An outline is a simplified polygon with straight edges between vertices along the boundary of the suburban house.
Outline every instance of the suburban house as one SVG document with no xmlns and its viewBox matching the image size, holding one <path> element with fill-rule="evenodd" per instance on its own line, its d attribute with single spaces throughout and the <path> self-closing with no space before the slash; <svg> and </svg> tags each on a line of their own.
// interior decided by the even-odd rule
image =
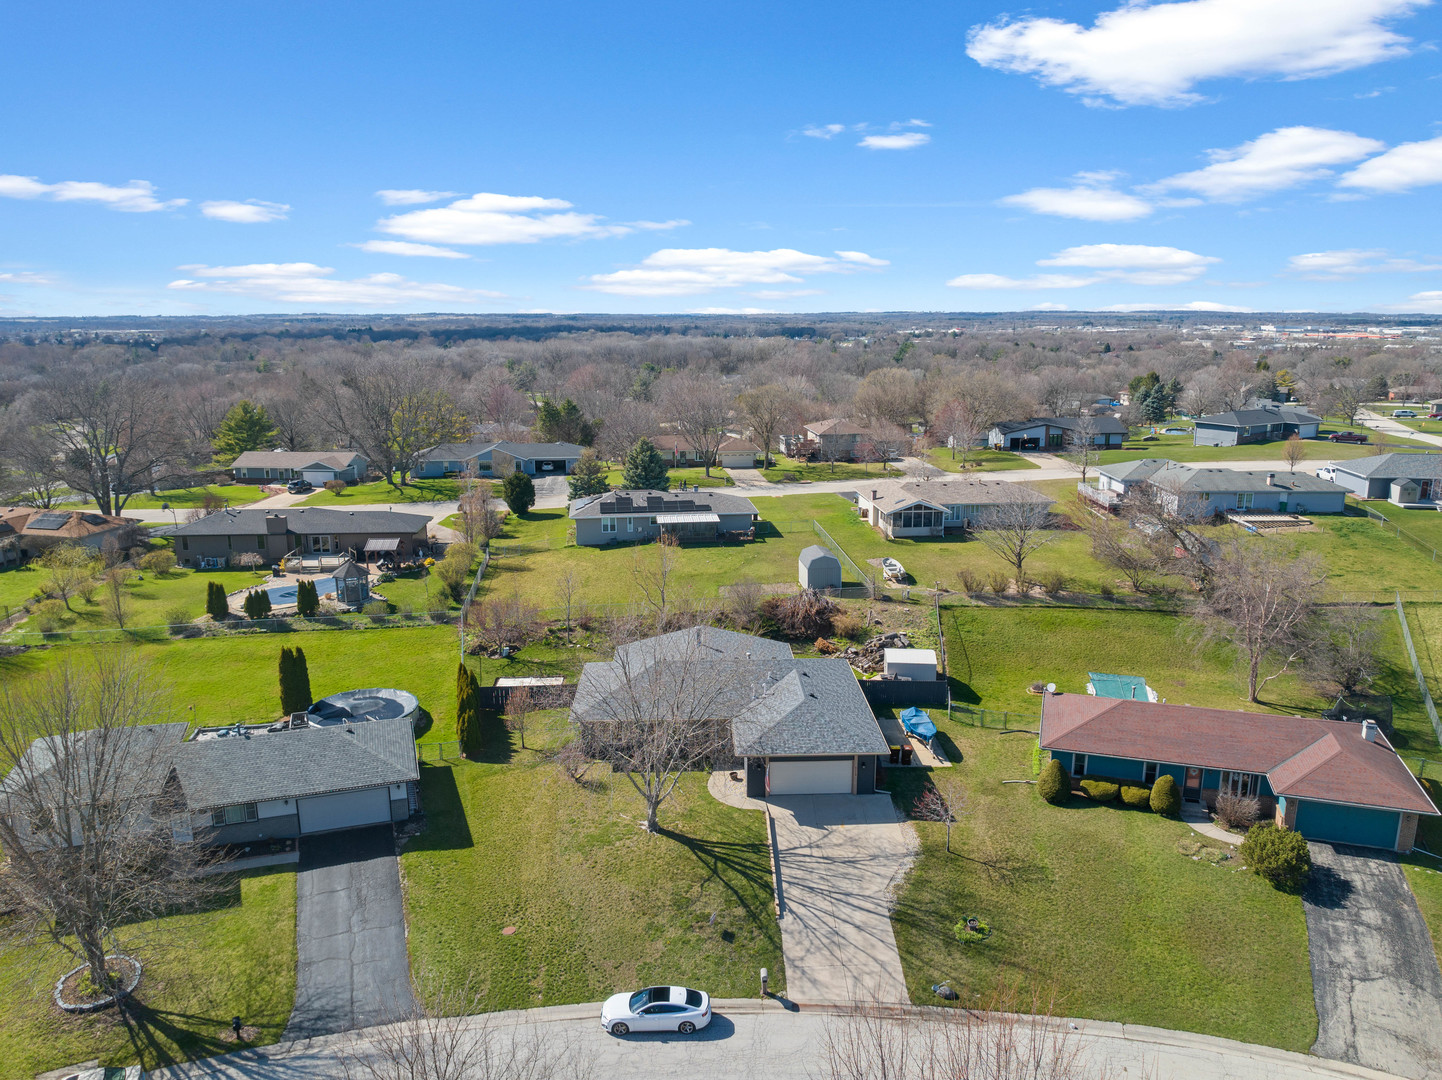
<svg viewBox="0 0 1442 1080">
<path fill-rule="evenodd" d="M 685 493 L 650 490 L 622 490 L 571 500 L 568 516 L 575 524 L 576 544 L 582 546 L 598 546 L 616 542 L 648 539 L 666 533 L 682 540 L 714 540 L 728 533 L 749 533 L 759 518 L 756 508 L 748 499 L 712 490 Z"/>
<path fill-rule="evenodd" d="M 811 456 L 827 461 L 847 461 L 856 457 L 858 444 L 871 437 L 871 431 L 843 418 L 833 418 L 805 424 L 800 435 L 784 435 L 780 437 L 780 448 L 783 453 L 792 456 Z"/>
<path fill-rule="evenodd" d="M 177 841 L 222 844 L 248 844 L 408 819 L 419 806 L 419 770 L 411 720 L 400 718 L 324 726 L 254 725 L 203 732 L 187 742 L 185 722 L 150 725 L 135 730 L 133 738 L 143 741 L 126 757 L 155 771 L 155 795 L 173 784 L 168 796 L 179 799 L 183 812 L 170 826 Z M 15 771 L 0 784 L 0 813 L 4 809 L 6 789 L 23 782 L 37 785 L 58 763 L 83 761 L 91 732 L 81 732 L 69 748 L 51 745 L 56 740 L 36 739 Z"/>
<path fill-rule="evenodd" d="M 1122 448 L 1129 433 L 1128 426 L 1112 416 L 1098 416 L 1086 418 L 1066 417 L 1035 418 L 997 423 L 988 433 L 987 442 L 992 449 L 1016 451 L 1039 450 L 1062 450 L 1070 448 L 1081 438 L 1080 431 L 1090 428 L 1089 443 L 1098 448 Z"/>
<path fill-rule="evenodd" d="M 1276 471 L 1247 471 L 1183 464 L 1164 459 L 1150 458 L 1098 467 L 1098 489 L 1081 489 L 1091 498 L 1109 507 L 1140 484 L 1149 483 L 1162 492 L 1173 513 L 1184 506 L 1191 512 L 1204 514 L 1214 510 L 1314 514 L 1344 513 L 1347 490 L 1342 486 L 1307 473 Z"/>
<path fill-rule="evenodd" d="M 729 435 L 719 445 L 712 465 L 724 468 L 756 468 L 762 452 L 761 448 L 748 440 Z M 705 466 L 703 455 L 696 451 L 685 436 L 676 434 L 655 435 L 650 440 L 670 467 L 691 466 Z"/>
<path fill-rule="evenodd" d="M 842 587 L 843 579 L 840 561 L 829 549 L 819 545 L 810 545 L 802 550 L 798 559 L 798 579 L 801 586 L 807 589 L 822 590 Z"/>
<path fill-rule="evenodd" d="M 231 508 L 183 524 L 171 531 L 176 556 L 182 565 L 205 568 L 234 565 L 233 558 L 246 553 L 258 553 L 263 564 L 276 564 L 290 554 L 338 556 L 353 552 L 354 557 L 368 561 L 370 556 L 387 555 L 404 560 L 427 548 L 428 515 L 384 511 L 346 510 L 323 507 L 293 507 L 274 510 Z"/>
<path fill-rule="evenodd" d="M 138 523 L 124 517 L 103 515 L 93 512 L 66 510 L 39 510 L 28 507 L 0 506 L 0 566 L 16 564 L 39 556 L 50 548 L 63 544 L 74 544 L 98 550 L 104 546 L 108 538 L 120 539 L 127 532 L 138 528 Z"/>
<path fill-rule="evenodd" d="M 424 451 L 412 472 L 412 476 L 422 478 L 440 478 L 448 475 L 465 473 L 473 467 L 478 472 L 488 472 L 491 468 L 491 451 L 498 444 L 494 441 L 441 444 Z"/>
<path fill-rule="evenodd" d="M 935 536 L 970 528 L 982 512 L 1006 499 L 1019 497 L 1043 506 L 1051 505 L 1050 498 L 1021 484 L 969 477 L 952 480 L 881 480 L 858 491 L 857 510 L 859 515 L 889 538 Z"/>
<path fill-rule="evenodd" d="M 504 477 L 518 471 L 531 475 L 565 475 L 571 472 L 585 448 L 575 444 L 561 443 L 531 444 L 502 441 L 494 444 L 490 450 L 492 473 L 497 477 Z"/>
<path fill-rule="evenodd" d="M 233 477 L 240 482 L 261 483 L 304 479 L 318 487 L 336 479 L 351 484 L 359 482 L 369 469 L 366 457 L 352 451 L 337 451 L 321 453 L 273 450 L 269 451 L 247 451 L 237 457 L 231 467 Z"/>
<path fill-rule="evenodd" d="M 1442 453 L 1393 453 L 1329 463 L 1334 470 L 1334 481 L 1361 499 L 1384 499 L 1400 506 L 1416 505 L 1435 507 L 1442 503 Z"/>
<path fill-rule="evenodd" d="M 1150 786 L 1162 773 L 1173 776 L 1186 802 L 1212 804 L 1221 793 L 1258 798 L 1279 825 L 1300 832 L 1305 838 L 1406 852 L 1414 846 L 1419 817 L 1439 815 L 1436 808 L 1373 720 L 1360 723 L 1254 713 L 1071 694 L 1046 694 L 1043 699 L 1040 743 L 1077 781 L 1090 775 Z"/>
<path fill-rule="evenodd" d="M 1303 438 L 1316 438 L 1322 419 L 1298 406 L 1258 399 L 1239 410 L 1201 416 L 1194 421 L 1194 446 L 1233 446 L 1248 443 L 1282 440 L 1296 434 Z"/>
<path fill-rule="evenodd" d="M 733 757 L 742 761 L 750 797 L 813 794 L 868 794 L 875 791 L 878 764 L 889 755 L 889 746 L 848 662 L 839 658 L 796 659 L 786 643 L 712 627 L 695 627 L 620 646 L 612 661 L 584 665 L 570 716 L 585 740 L 595 739 L 604 726 L 649 719 L 652 712 L 699 722 L 714 721 L 706 736 L 718 758 Z"/>
</svg>

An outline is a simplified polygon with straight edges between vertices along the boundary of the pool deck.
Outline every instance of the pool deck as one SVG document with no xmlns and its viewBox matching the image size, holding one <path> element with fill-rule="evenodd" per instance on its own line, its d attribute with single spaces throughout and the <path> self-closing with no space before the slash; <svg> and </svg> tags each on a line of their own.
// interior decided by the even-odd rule
<svg viewBox="0 0 1442 1080">
<path fill-rule="evenodd" d="M 257 575 L 255 584 L 227 594 L 228 605 L 232 613 L 243 614 L 243 601 L 247 594 L 258 589 L 268 590 L 288 585 L 294 587 L 301 581 L 308 581 L 330 580 L 329 575 L 298 574 L 289 572 L 276 576 L 266 573 Z M 273 601 L 273 612 L 283 613 L 291 611 L 296 607 L 295 602 L 279 603 Z"/>
</svg>

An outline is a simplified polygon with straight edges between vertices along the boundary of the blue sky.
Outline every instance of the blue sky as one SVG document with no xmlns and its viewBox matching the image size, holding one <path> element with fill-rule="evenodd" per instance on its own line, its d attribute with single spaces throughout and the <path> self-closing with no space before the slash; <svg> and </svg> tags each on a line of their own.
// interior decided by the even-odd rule
<svg viewBox="0 0 1442 1080">
<path fill-rule="evenodd" d="M 9 50 L 0 85 L 0 315 L 179 314 L 328 311 L 614 312 L 1175 308 L 1442 312 L 1442 64 L 1442 9 L 1419 0 L 1181 0 L 1171 3 L 899 4 L 856 3 L 592 4 L 371 3 L 45 4 L 23 1 L 7 6 Z"/>
</svg>

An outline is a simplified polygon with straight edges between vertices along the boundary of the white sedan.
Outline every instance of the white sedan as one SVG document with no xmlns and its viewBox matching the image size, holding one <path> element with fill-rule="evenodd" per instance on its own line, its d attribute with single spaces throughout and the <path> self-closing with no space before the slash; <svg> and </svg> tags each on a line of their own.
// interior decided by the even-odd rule
<svg viewBox="0 0 1442 1080">
<path fill-rule="evenodd" d="M 658 986 L 631 993 L 621 993 L 612 996 L 604 1003 L 601 1016 L 601 1026 L 613 1035 L 624 1036 L 633 1031 L 677 1031 L 683 1034 L 690 1034 L 710 1024 L 712 1018 L 709 995 L 704 992 L 679 986 Z"/>
</svg>

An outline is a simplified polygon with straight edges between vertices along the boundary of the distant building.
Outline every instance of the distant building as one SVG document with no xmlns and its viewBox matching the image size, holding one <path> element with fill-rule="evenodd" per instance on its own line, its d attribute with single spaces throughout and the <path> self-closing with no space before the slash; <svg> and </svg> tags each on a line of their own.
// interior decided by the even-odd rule
<svg viewBox="0 0 1442 1080">
<path fill-rule="evenodd" d="M 579 498 L 570 503 L 569 516 L 575 525 L 577 546 L 600 546 L 617 542 L 649 539 L 667 533 L 683 540 L 714 540 L 726 533 L 746 533 L 753 529 L 758 516 L 755 506 L 748 499 L 709 489 L 696 492 L 667 492 L 651 490 L 623 490 Z"/>
<path fill-rule="evenodd" d="M 366 457 L 351 451 L 317 452 L 267 451 L 248 451 L 239 455 L 231 466 L 232 475 L 237 481 L 259 483 L 304 479 L 318 487 L 336 479 L 349 483 L 358 483 L 369 469 Z"/>
<path fill-rule="evenodd" d="M 411 475 L 422 478 L 435 478 L 464 473 L 474 466 L 477 472 L 489 472 L 491 468 L 491 455 L 493 448 L 499 444 L 493 440 L 465 443 L 439 445 L 424 451 Z"/>
<path fill-rule="evenodd" d="M 987 441 L 990 448 L 1013 451 L 1043 450 L 1056 451 L 1068 449 L 1076 437 L 1074 433 L 1084 424 L 1091 429 L 1090 443 L 1098 448 L 1122 448 L 1129 432 L 1128 426 L 1111 416 L 1098 416 L 1084 419 L 1073 417 L 1054 417 L 1000 422 L 989 431 Z"/>
<path fill-rule="evenodd" d="M 1003 500 L 1022 496 L 1047 507 L 1053 501 L 1047 496 L 1015 482 L 969 478 L 948 480 L 881 480 L 858 490 L 857 511 L 863 519 L 887 537 L 900 538 L 944 535 L 948 531 L 956 532 L 972 527 L 975 520 L 987 509 Z"/>
<path fill-rule="evenodd" d="M 872 437 L 869 430 L 843 418 L 833 418 L 805 424 L 800 435 L 784 435 L 780 437 L 780 449 L 787 455 L 809 454 L 825 461 L 852 461 L 856 456 L 859 443 Z"/>
<path fill-rule="evenodd" d="M 1399 506 L 1442 507 L 1442 453 L 1403 453 L 1395 452 L 1375 456 L 1332 462 L 1336 482 L 1357 497 L 1364 499 L 1384 499 Z"/>
<path fill-rule="evenodd" d="M 1194 423 L 1194 446 L 1229 446 L 1286 439 L 1294 434 L 1304 438 L 1316 438 L 1322 419 L 1300 407 L 1256 399 L 1243 409 L 1198 417 Z"/>
<path fill-rule="evenodd" d="M 39 510 L 27 507 L 0 507 L 0 566 L 17 564 L 40 555 L 50 548 L 63 544 L 74 544 L 98 550 L 104 546 L 106 539 L 138 528 L 138 523 L 120 516 L 107 516 L 92 512 L 65 510 Z"/>
<path fill-rule="evenodd" d="M 490 452 L 492 472 L 496 477 L 505 477 L 517 471 L 533 476 L 554 475 L 567 475 L 573 470 L 585 448 L 575 444 L 562 443 L 532 444 L 501 441 L 493 445 Z"/>
<path fill-rule="evenodd" d="M 1305 472 L 1269 471 L 1247 471 L 1180 463 L 1164 459 L 1151 458 L 1102 466 L 1097 469 L 1100 500 L 1110 504 L 1145 482 L 1163 492 L 1174 513 L 1184 506 L 1192 512 L 1207 512 L 1213 510 L 1324 514 L 1345 512 L 1346 488 Z"/>
</svg>

